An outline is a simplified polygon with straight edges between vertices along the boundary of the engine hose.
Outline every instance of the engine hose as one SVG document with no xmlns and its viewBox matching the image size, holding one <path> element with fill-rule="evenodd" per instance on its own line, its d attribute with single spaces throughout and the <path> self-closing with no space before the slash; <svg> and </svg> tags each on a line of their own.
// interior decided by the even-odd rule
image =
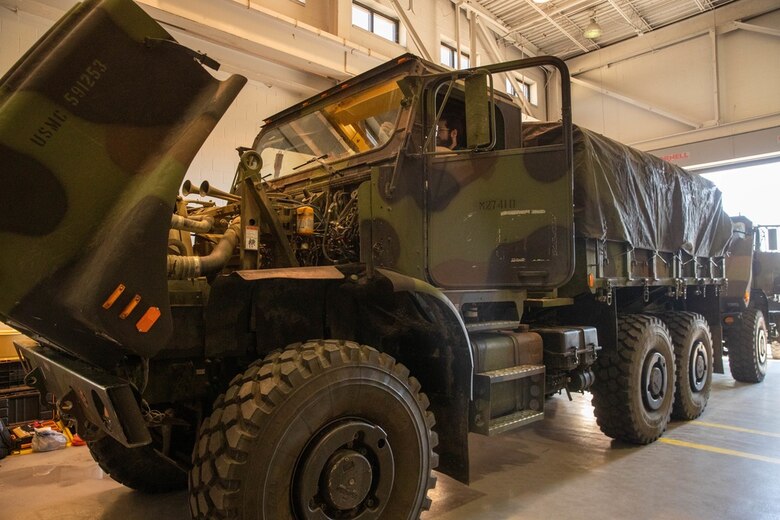
<svg viewBox="0 0 780 520">
<path fill-rule="evenodd" d="M 191 279 L 217 272 L 223 268 L 231 258 L 240 238 L 240 225 L 233 222 L 209 255 L 205 256 L 185 256 L 167 255 L 168 279 Z"/>
<path fill-rule="evenodd" d="M 169 238 L 168 242 L 168 246 L 169 250 L 174 249 L 178 250 L 178 255 L 185 256 L 187 253 L 186 247 L 182 241 L 180 240 Z"/>
<path fill-rule="evenodd" d="M 171 228 L 177 230 L 199 233 L 206 233 L 210 231 L 214 224 L 214 220 L 211 216 L 185 217 L 175 214 L 171 217 Z"/>
</svg>

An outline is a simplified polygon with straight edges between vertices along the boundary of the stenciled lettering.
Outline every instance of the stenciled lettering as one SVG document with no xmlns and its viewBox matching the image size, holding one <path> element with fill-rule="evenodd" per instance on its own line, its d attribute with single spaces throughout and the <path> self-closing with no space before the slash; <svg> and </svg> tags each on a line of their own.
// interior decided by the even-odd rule
<svg viewBox="0 0 780 520">
<path fill-rule="evenodd" d="M 38 128 L 35 133 L 31 136 L 30 140 L 38 146 L 43 147 L 53 138 L 55 134 L 62 126 L 68 117 L 66 113 L 56 108 L 52 113 Z"/>
<path fill-rule="evenodd" d="M 485 200 L 479 201 L 478 206 L 480 211 L 489 210 L 504 210 L 513 209 L 517 207 L 517 201 L 514 199 L 491 199 L 489 200 Z"/>
<path fill-rule="evenodd" d="M 96 85 L 98 81 L 109 68 L 99 59 L 94 59 L 79 76 L 78 78 L 62 96 L 68 104 L 74 107 L 78 106 L 82 99 L 86 97 L 89 93 Z"/>
</svg>

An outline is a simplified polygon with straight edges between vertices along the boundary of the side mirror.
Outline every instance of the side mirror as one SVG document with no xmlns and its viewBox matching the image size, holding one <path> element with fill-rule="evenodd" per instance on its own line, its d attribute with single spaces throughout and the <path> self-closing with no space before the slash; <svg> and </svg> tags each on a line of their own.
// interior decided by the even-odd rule
<svg viewBox="0 0 780 520">
<path fill-rule="evenodd" d="M 466 147 L 471 149 L 490 146 L 493 141 L 493 106 L 488 85 L 488 73 L 477 73 L 465 78 L 466 118 Z"/>
</svg>

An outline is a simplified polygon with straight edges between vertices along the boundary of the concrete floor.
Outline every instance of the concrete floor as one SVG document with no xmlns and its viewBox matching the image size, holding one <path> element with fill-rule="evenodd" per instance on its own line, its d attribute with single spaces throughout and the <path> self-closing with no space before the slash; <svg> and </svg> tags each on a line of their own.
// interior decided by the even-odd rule
<svg viewBox="0 0 780 520">
<path fill-rule="evenodd" d="M 576 395 L 571 403 L 562 395 L 547 401 L 547 419 L 526 429 L 492 438 L 471 436 L 472 486 L 465 486 L 440 474 L 432 510 L 423 515 L 423 520 L 494 519 L 780 519 L 780 360 L 770 360 L 768 378 L 760 385 L 737 384 L 729 375 L 715 375 L 710 403 L 702 417 L 693 422 L 673 422 L 660 441 L 642 448 L 615 442 L 603 436 L 596 425 L 588 396 Z M 0 462 L 0 518 L 9 520 L 54 519 L 188 520 L 186 492 L 152 496 L 138 494 L 110 480 L 93 462 L 86 448 L 70 448 L 56 452 L 9 457 Z"/>
</svg>

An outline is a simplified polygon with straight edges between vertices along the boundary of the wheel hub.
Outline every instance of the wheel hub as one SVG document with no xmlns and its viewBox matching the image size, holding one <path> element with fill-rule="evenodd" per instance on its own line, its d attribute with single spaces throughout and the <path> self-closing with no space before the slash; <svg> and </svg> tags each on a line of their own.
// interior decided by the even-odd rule
<svg viewBox="0 0 780 520">
<path fill-rule="evenodd" d="M 690 383 L 691 388 L 694 392 L 698 392 L 702 391 L 705 385 L 707 376 L 709 370 L 707 352 L 705 345 L 701 341 L 697 341 L 693 346 L 689 369 Z"/>
<path fill-rule="evenodd" d="M 363 420 L 350 418 L 340 420 L 325 427 L 312 437 L 296 465 L 292 495 L 299 517 L 308 520 L 321 520 L 334 518 L 367 520 L 379 518 L 387 503 L 393 485 L 395 472 L 393 454 L 384 429 Z"/>
<path fill-rule="evenodd" d="M 372 467 L 367 458 L 360 453 L 353 450 L 343 449 L 336 452 L 327 463 L 323 473 L 325 482 L 324 497 L 329 505 L 340 510 L 348 510 L 356 508 L 366 497 L 370 489 L 372 481 Z"/>
<path fill-rule="evenodd" d="M 663 402 L 668 378 L 666 360 L 659 352 L 653 352 L 646 358 L 643 369 L 643 377 L 642 386 L 644 389 L 643 396 L 646 406 L 652 410 L 658 410 L 661 406 Z"/>
<path fill-rule="evenodd" d="M 762 365 L 766 363 L 767 357 L 767 339 L 765 330 L 762 328 L 758 330 L 758 335 L 756 343 L 756 349 L 758 361 Z"/>
</svg>

